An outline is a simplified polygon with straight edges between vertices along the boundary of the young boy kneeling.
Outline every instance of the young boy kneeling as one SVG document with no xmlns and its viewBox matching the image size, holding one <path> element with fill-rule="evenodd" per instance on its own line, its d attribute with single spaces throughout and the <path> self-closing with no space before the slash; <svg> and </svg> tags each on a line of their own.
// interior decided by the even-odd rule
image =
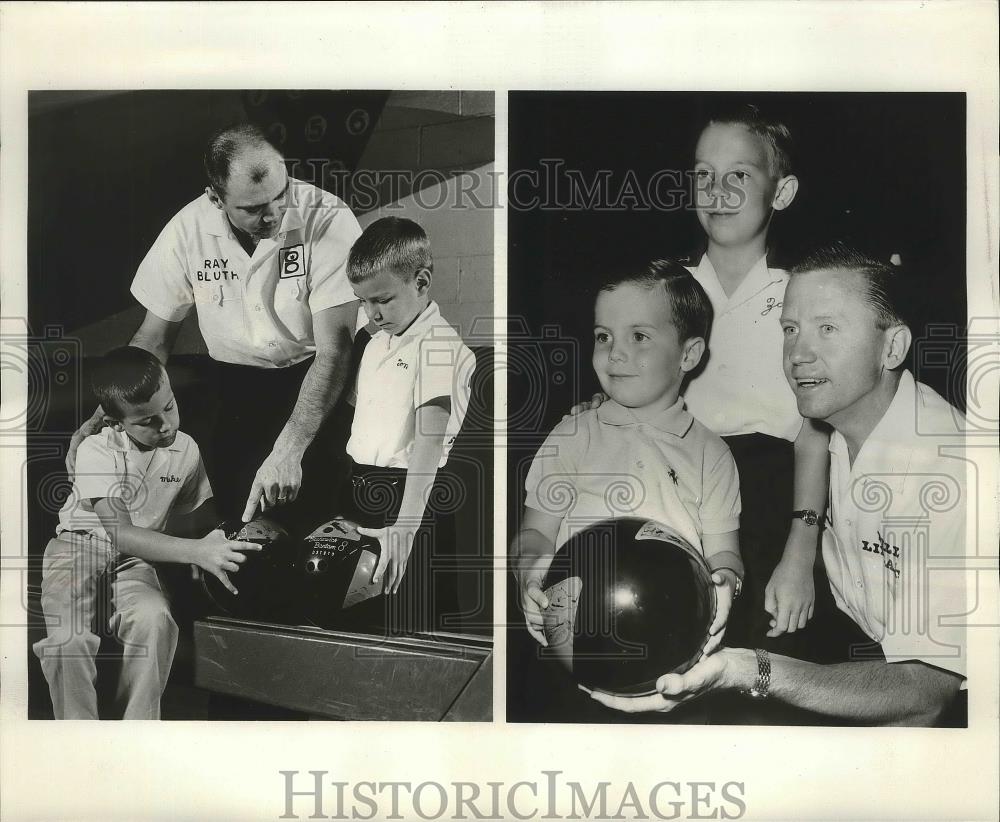
<svg viewBox="0 0 1000 822">
<path fill-rule="evenodd" d="M 558 546 L 589 524 L 612 517 L 632 516 L 660 521 L 674 528 L 703 553 L 713 571 L 719 603 L 706 654 L 717 648 L 743 572 L 738 539 L 740 505 L 739 484 L 735 464 L 726 444 L 687 412 L 679 395 L 683 380 L 701 361 L 712 318 L 711 304 L 703 289 L 685 269 L 672 261 L 656 260 L 639 270 L 629 270 L 607 281 L 600 289 L 595 306 L 593 366 L 608 400 L 595 409 L 564 420 L 555 427 L 533 461 L 527 477 L 524 516 L 512 548 L 528 631 L 544 646 L 542 610 L 549 606 L 541 585 Z M 628 491 L 609 493 L 612 483 L 628 483 Z"/>
<path fill-rule="evenodd" d="M 234 593 L 227 574 L 238 570 L 245 550 L 261 550 L 254 544 L 227 540 L 220 530 L 200 539 L 182 539 L 162 533 L 169 515 L 193 512 L 209 500 L 212 493 L 196 442 L 179 430 L 179 412 L 166 371 L 154 355 L 137 347 L 123 347 L 108 353 L 96 366 L 91 385 L 105 413 L 105 429 L 84 439 L 78 451 L 72 490 L 60 512 L 56 535 L 44 552 L 41 601 L 48 635 L 33 646 L 49 686 L 55 719 L 98 719 L 95 657 L 101 640 L 92 628 L 109 583 L 113 611 L 109 623 L 124 647 L 118 695 L 125 702 L 124 719 L 155 719 L 160 717 L 160 699 L 167 682 L 177 642 L 177 628 L 152 561 L 194 564 L 218 577 Z"/>
</svg>

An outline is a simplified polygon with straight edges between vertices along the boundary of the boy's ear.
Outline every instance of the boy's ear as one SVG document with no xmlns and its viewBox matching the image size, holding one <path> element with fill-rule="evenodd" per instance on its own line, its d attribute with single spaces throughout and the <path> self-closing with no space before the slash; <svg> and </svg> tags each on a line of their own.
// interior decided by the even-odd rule
<svg viewBox="0 0 1000 822">
<path fill-rule="evenodd" d="M 211 202 L 216 208 L 223 209 L 223 204 L 222 199 L 212 186 L 206 186 L 205 192 Z"/>
<path fill-rule="evenodd" d="M 907 325 L 897 325 L 885 330 L 885 345 L 883 359 L 884 366 L 891 371 L 898 368 L 904 361 L 912 342 L 912 333 Z"/>
<path fill-rule="evenodd" d="M 705 351 L 705 340 L 701 337 L 694 337 L 687 340 L 683 345 L 681 364 L 681 370 L 685 373 L 692 371 L 699 363 Z"/>
<path fill-rule="evenodd" d="M 779 179 L 776 188 L 774 197 L 772 203 L 772 208 L 778 211 L 783 210 L 790 205 L 796 195 L 799 183 L 796 175 L 789 175 Z"/>
<path fill-rule="evenodd" d="M 120 421 L 113 418 L 104 414 L 103 421 L 104 426 L 108 426 L 119 432 L 123 431 L 123 425 Z"/>
<path fill-rule="evenodd" d="M 426 268 L 422 268 L 415 274 L 415 281 L 418 289 L 418 293 L 423 294 L 429 290 L 432 278 L 432 274 L 430 270 Z"/>
</svg>

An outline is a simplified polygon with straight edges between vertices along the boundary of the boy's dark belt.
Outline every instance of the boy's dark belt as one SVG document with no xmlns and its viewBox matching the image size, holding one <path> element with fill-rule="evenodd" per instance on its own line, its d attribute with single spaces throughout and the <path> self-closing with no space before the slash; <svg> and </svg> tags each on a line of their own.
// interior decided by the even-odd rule
<svg viewBox="0 0 1000 822">
<path fill-rule="evenodd" d="M 351 467 L 349 509 L 346 513 L 348 517 L 364 527 L 380 528 L 394 522 L 398 516 L 405 487 L 406 469 L 388 468 L 353 463 Z"/>
</svg>

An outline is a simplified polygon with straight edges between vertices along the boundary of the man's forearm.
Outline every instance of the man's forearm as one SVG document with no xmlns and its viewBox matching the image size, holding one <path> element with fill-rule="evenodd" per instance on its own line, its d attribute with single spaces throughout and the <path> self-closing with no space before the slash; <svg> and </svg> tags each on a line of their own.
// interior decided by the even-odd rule
<svg viewBox="0 0 1000 822">
<path fill-rule="evenodd" d="M 168 341 L 163 335 L 152 335 L 146 334 L 141 327 L 135 333 L 129 343 L 130 346 L 141 348 L 153 354 L 161 363 L 166 364 L 169 357 L 172 341 Z"/>
<path fill-rule="evenodd" d="M 878 661 L 820 665 L 771 654 L 770 698 L 798 707 L 826 715 L 855 720 L 864 724 L 932 725 L 958 691 L 961 681 L 960 676 L 917 662 L 891 664 Z M 758 667 L 754 651 L 743 649 L 724 649 L 726 663 L 724 682 L 728 688 L 748 690 L 757 680 Z"/>
<path fill-rule="evenodd" d="M 312 442 L 330 411 L 336 403 L 344 389 L 349 373 L 349 357 L 345 354 L 332 352 L 315 357 L 302 382 L 296 403 L 290 417 L 275 444 L 275 450 L 285 450 L 303 453 Z"/>
<path fill-rule="evenodd" d="M 801 431 L 794 444 L 794 471 L 793 510 L 816 510 L 822 518 L 826 509 L 829 485 L 829 435 L 809 420 L 805 420 Z M 820 532 L 818 525 L 808 526 L 802 519 L 792 519 L 785 552 L 786 557 L 800 559 L 810 564 L 814 561 Z"/>
</svg>

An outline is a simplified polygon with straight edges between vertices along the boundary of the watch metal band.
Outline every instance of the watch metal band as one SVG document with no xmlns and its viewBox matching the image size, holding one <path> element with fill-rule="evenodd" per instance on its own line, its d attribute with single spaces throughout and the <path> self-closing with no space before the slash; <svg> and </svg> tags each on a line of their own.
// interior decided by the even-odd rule
<svg viewBox="0 0 1000 822">
<path fill-rule="evenodd" d="M 764 699 L 768 697 L 771 677 L 771 668 L 769 655 L 766 650 L 757 648 L 755 652 L 758 668 L 758 672 L 757 677 L 752 687 L 745 693 L 752 698 L 757 699 Z"/>
</svg>

